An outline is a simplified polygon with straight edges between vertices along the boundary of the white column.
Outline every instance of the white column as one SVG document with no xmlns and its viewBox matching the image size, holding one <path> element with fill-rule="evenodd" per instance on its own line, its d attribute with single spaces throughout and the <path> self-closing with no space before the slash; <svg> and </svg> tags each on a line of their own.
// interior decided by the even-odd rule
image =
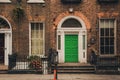
<svg viewBox="0 0 120 80">
<path fill-rule="evenodd" d="M 8 35 L 9 34 L 5 33 L 5 42 L 4 45 L 5 43 L 4 51 L 5 51 L 4 55 L 5 53 L 4 58 L 4 62 L 5 60 L 4 64 L 7 65 L 8 65 L 8 58 L 7 60 L 8 56 L 7 58 L 8 48 L 8 44 L 9 46 L 8 42 L 9 38 L 8 39 Z"/>
<path fill-rule="evenodd" d="M 12 42 L 11 44 L 11 38 L 10 40 L 11 36 L 10 33 L 5 33 L 5 55 L 4 62 L 5 60 L 5 65 L 8 65 L 8 55 L 11 54 L 12 49 L 11 51 L 12 48 L 11 46 Z"/>
<path fill-rule="evenodd" d="M 78 40 L 78 45 L 79 43 L 78 48 L 78 53 L 79 51 L 78 55 L 79 61 L 81 64 L 83 62 L 82 58 L 83 59 L 82 49 L 83 51 L 82 46 L 83 46 L 82 39 L 82 35 L 80 30 L 78 37 L 79 35 Z"/>
<path fill-rule="evenodd" d="M 59 63 L 64 63 L 64 31 L 60 31 L 59 29 L 58 34 L 59 36 L 60 34 L 61 40 L 60 45 L 61 43 L 61 49 L 59 50 L 58 51 Z M 58 46 L 58 45 L 57 44 L 57 46 Z"/>
</svg>

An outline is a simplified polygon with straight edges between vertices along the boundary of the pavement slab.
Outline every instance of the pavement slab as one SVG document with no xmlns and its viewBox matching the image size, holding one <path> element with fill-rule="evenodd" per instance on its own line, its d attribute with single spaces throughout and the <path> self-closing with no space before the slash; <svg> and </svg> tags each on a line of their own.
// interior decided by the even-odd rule
<svg viewBox="0 0 120 80">
<path fill-rule="evenodd" d="M 120 75 L 104 75 L 90 74 L 58 74 L 58 80 L 120 80 Z M 53 80 L 54 77 L 53 74 L 41 75 L 43 74 L 0 74 L 0 80 Z"/>
</svg>

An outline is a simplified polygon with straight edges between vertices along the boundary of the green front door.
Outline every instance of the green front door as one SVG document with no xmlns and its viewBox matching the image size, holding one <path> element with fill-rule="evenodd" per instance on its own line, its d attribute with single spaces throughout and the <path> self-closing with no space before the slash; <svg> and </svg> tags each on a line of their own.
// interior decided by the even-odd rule
<svg viewBox="0 0 120 80">
<path fill-rule="evenodd" d="M 65 62 L 78 62 L 78 35 L 65 35 Z"/>
</svg>

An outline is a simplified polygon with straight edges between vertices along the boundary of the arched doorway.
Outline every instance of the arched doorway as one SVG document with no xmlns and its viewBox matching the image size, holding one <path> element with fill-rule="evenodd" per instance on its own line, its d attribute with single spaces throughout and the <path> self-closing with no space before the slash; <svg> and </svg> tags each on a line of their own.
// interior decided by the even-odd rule
<svg viewBox="0 0 120 80">
<path fill-rule="evenodd" d="M 87 61 L 86 57 L 87 59 L 86 51 L 87 53 L 87 33 L 85 23 L 84 25 L 83 19 L 82 21 L 79 17 L 73 16 L 68 16 L 64 18 L 59 22 L 57 29 L 57 49 L 59 53 L 59 63 L 79 63 L 77 62 L 82 63 L 86 63 Z"/>
<path fill-rule="evenodd" d="M 5 17 L 0 16 L 0 64 L 4 65 L 8 65 L 8 54 L 11 54 L 12 52 L 12 32 L 11 27 L 8 21 L 6 20 L 8 19 L 3 18 Z"/>
</svg>

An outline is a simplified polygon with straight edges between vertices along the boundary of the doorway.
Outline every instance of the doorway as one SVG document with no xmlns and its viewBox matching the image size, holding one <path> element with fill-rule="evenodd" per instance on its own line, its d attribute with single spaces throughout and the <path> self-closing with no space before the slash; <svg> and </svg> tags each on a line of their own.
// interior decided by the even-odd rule
<svg viewBox="0 0 120 80">
<path fill-rule="evenodd" d="M 86 63 L 87 61 L 87 54 L 86 56 L 87 52 L 87 32 L 86 27 L 84 23 L 79 17 L 75 16 L 68 16 L 64 18 L 59 22 L 57 29 L 57 50 L 59 54 L 58 53 L 59 59 L 59 63 Z"/>
</svg>

